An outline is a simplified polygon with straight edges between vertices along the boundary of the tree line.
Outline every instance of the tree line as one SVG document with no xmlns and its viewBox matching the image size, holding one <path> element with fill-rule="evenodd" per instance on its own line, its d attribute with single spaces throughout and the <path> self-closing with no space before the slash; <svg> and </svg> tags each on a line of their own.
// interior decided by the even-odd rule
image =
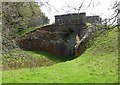
<svg viewBox="0 0 120 85">
<path fill-rule="evenodd" d="M 48 16 L 47 18 L 44 13 L 43 14 L 40 8 L 40 5 L 36 4 L 38 3 L 32 2 L 2 2 L 2 45 L 4 50 L 5 50 L 4 48 L 8 49 L 10 45 L 13 48 L 16 47 L 14 44 L 15 43 L 14 40 L 18 35 L 17 36 L 17 32 L 21 31 L 28 28 L 33 27 L 42 26 L 40 25 L 48 24 L 49 22 Z M 10 49 L 11 49 L 11 47 L 10 46 Z"/>
</svg>

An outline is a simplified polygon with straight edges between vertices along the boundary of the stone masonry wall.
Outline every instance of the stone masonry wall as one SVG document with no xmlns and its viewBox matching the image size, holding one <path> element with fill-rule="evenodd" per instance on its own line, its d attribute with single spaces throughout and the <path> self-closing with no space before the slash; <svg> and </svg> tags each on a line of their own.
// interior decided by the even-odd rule
<svg viewBox="0 0 120 85">
<path fill-rule="evenodd" d="M 86 21 L 89 23 L 97 24 L 101 24 L 102 22 L 102 18 L 101 18 L 98 16 L 86 16 Z"/>
<path fill-rule="evenodd" d="M 71 25 L 76 24 L 74 25 L 78 24 L 80 25 L 81 24 L 82 25 L 86 23 L 86 13 L 75 13 L 73 14 L 60 15 L 56 15 L 55 18 L 55 24 L 58 25 Z"/>
</svg>

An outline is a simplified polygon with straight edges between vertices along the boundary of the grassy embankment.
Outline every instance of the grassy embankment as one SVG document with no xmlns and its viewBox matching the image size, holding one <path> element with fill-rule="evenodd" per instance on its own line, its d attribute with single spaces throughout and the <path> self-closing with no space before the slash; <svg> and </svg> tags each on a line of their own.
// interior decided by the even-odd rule
<svg viewBox="0 0 120 85">
<path fill-rule="evenodd" d="M 97 38 L 94 44 L 88 49 L 79 57 L 73 60 L 68 61 L 55 64 L 51 66 L 45 67 L 37 67 L 25 69 L 7 71 L 3 71 L 3 82 L 16 83 L 24 83 L 28 82 L 33 83 L 43 82 L 50 83 L 75 83 L 79 82 L 84 83 L 92 83 L 103 82 L 105 83 L 110 82 L 108 83 L 118 82 L 118 29 L 116 28 L 109 32 L 107 36 L 101 35 Z"/>
</svg>

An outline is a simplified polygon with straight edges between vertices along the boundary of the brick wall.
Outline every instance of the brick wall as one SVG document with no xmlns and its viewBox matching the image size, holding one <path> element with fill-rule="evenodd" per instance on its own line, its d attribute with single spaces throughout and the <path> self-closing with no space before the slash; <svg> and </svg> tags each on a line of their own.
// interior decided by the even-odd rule
<svg viewBox="0 0 120 85">
<path fill-rule="evenodd" d="M 39 29 L 30 32 L 16 39 L 16 41 L 20 48 L 24 49 L 25 50 L 36 50 L 45 51 L 57 56 L 62 57 L 68 56 L 72 56 L 76 55 L 77 56 L 83 51 L 84 51 L 85 42 L 81 43 L 81 47 L 80 45 L 79 48 L 75 50 L 75 45 L 76 45 L 78 40 L 76 40 L 76 37 L 79 37 L 79 40 L 82 39 L 82 38 L 85 34 L 87 30 L 86 25 L 84 20 L 83 22 L 84 18 L 84 17 L 82 18 L 80 17 L 85 15 L 79 15 L 81 16 L 77 19 L 79 20 L 81 19 L 80 24 L 75 24 L 77 20 L 76 14 L 71 14 L 73 15 L 67 15 L 67 17 L 70 16 L 74 16 L 71 18 L 71 22 L 66 22 L 66 21 L 64 22 L 69 23 L 69 25 L 67 24 L 56 24 L 58 23 L 57 21 L 55 25 L 50 25 L 42 27 L 43 28 L 37 28 Z M 65 18 L 64 16 L 63 14 L 63 18 Z M 60 15 L 59 17 L 61 17 Z M 60 21 L 59 23 L 61 23 Z M 73 24 L 71 24 L 72 22 Z M 66 19 L 67 21 L 67 18 Z M 85 24 L 82 24 L 83 23 Z"/>
</svg>

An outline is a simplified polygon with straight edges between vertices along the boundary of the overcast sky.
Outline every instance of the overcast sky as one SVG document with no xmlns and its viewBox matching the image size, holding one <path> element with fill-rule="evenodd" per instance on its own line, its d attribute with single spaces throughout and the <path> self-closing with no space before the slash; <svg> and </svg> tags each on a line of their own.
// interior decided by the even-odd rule
<svg viewBox="0 0 120 85">
<path fill-rule="evenodd" d="M 41 1 L 45 3 L 45 1 L 49 2 L 45 4 L 43 4 L 45 5 L 41 7 L 42 12 L 45 13 L 46 17 L 47 15 L 50 20 L 50 23 L 54 22 L 55 18 L 53 17 L 56 15 L 60 15 L 70 13 L 78 13 L 78 10 L 77 10 L 80 6 L 83 1 L 83 0 L 36 0 L 34 1 L 39 2 Z M 115 2 L 116 1 L 118 1 L 116 2 L 120 1 L 120 0 L 86 0 L 85 1 L 82 7 L 80 12 L 86 12 L 86 15 L 89 16 L 94 15 L 98 15 L 102 17 L 103 19 L 106 18 L 110 18 L 112 14 L 114 11 L 115 10 L 110 9 L 112 5 L 113 6 Z M 89 5 L 90 3 L 91 1 L 91 5 L 90 6 Z M 89 9 L 88 7 L 87 9 L 88 5 L 89 7 Z"/>
</svg>

